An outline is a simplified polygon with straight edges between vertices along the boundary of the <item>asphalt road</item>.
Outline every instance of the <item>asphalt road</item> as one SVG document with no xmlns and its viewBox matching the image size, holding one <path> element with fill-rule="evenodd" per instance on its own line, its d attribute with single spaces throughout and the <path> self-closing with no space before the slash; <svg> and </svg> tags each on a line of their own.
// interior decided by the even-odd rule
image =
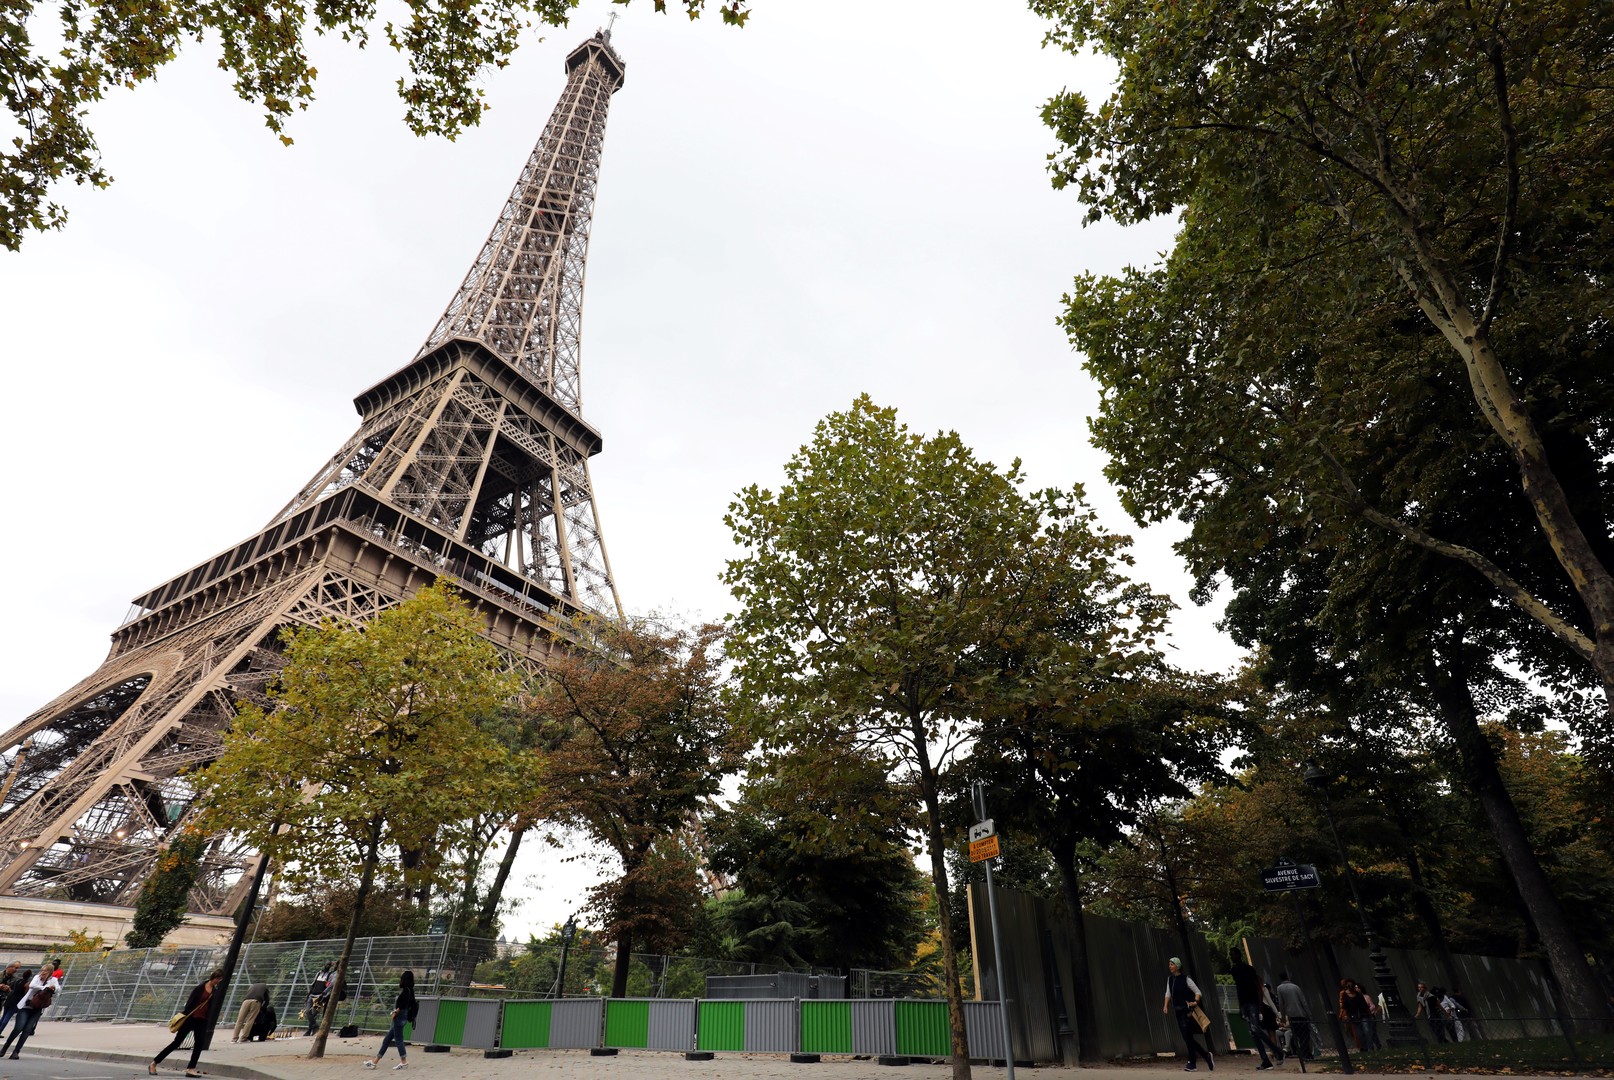
<svg viewBox="0 0 1614 1080">
<path fill-rule="evenodd" d="M 141 1066 L 126 1066 L 107 1062 L 74 1060 L 52 1057 L 30 1055 L 26 1046 L 17 1060 L 0 1059 L 0 1080 L 126 1080 L 145 1074 Z"/>
</svg>

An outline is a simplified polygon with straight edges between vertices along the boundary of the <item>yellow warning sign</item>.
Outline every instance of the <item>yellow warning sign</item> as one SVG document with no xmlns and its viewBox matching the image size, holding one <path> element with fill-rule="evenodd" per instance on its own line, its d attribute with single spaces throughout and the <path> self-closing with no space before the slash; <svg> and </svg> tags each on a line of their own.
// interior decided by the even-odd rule
<svg viewBox="0 0 1614 1080">
<path fill-rule="evenodd" d="M 979 840 L 970 841 L 969 848 L 970 859 L 973 864 L 994 858 L 999 857 L 999 837 L 994 834 Z"/>
</svg>

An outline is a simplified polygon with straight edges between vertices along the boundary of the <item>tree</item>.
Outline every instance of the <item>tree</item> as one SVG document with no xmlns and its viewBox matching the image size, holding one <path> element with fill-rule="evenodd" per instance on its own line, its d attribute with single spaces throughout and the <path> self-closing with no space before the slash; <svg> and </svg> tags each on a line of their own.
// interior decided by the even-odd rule
<svg viewBox="0 0 1614 1080">
<path fill-rule="evenodd" d="M 823 753 L 792 751 L 759 761 L 735 806 L 705 818 L 708 866 L 733 884 L 733 890 L 712 903 L 710 913 L 728 959 L 793 967 L 834 968 L 847 975 L 853 967 L 890 970 L 908 967 L 926 927 L 920 911 L 928 883 L 916 868 L 907 842 L 911 834 L 911 809 L 892 797 L 883 768 L 851 752 Z"/>
<path fill-rule="evenodd" d="M 1005 707 L 994 716 L 961 773 L 988 785 L 999 829 L 1044 849 L 1052 860 L 1073 931 L 1073 985 L 1080 1055 L 1088 1061 L 1099 1056 L 1081 899 L 1081 873 L 1087 853 L 1118 843 L 1159 802 L 1189 798 L 1196 785 L 1224 777 L 1219 755 L 1229 746 L 1234 709 L 1230 691 L 1221 679 L 1174 671 L 1153 650 L 1140 648 L 1124 627 L 1113 625 L 1114 609 L 1099 606 L 1107 594 L 1069 596 L 1063 608 L 1048 606 L 1033 614 L 1048 620 L 1044 635 L 1025 634 L 1012 662 L 1003 663 L 1004 674 L 1022 677 L 1021 692 L 1005 695 Z M 1141 594 L 1138 599 L 1164 611 L 1165 599 Z"/>
<path fill-rule="evenodd" d="M 288 119 L 313 101 L 316 72 L 307 55 L 307 35 L 337 35 L 363 49 L 377 29 L 391 47 L 408 57 L 409 77 L 397 82 L 408 126 L 414 133 L 452 137 L 478 123 L 486 106 L 479 79 L 490 68 L 506 67 L 530 21 L 563 28 L 578 0 L 485 0 L 445 6 L 410 0 L 406 18 L 379 24 L 374 0 L 336 0 L 313 9 L 292 1 L 257 5 L 239 0 L 172 0 L 120 7 L 111 4 L 14 0 L 0 8 L 0 95 L 18 133 L 0 153 L 0 243 L 15 251 L 28 231 L 62 227 L 68 212 L 49 198 L 52 185 L 60 179 L 103 187 L 110 183 L 87 120 L 88 107 L 119 86 L 130 87 L 152 78 L 184 48 L 218 41 L 218 66 L 231 74 L 238 97 L 263 109 L 267 126 L 289 145 Z M 716 0 L 724 22 L 742 25 L 748 16 L 744 0 Z M 694 19 L 706 9 L 706 0 L 682 0 L 681 7 Z M 655 9 L 665 11 L 668 0 L 654 0 Z M 54 11 L 58 26 L 43 26 Z"/>
<path fill-rule="evenodd" d="M 362 625 L 324 624 L 285 632 L 285 666 L 271 690 L 272 712 L 245 703 L 235 719 L 219 757 L 196 777 L 202 804 L 201 829 L 236 834 L 282 865 L 292 885 L 358 880 L 334 981 L 339 993 L 368 898 L 377 882 L 412 888 L 441 878 L 447 868 L 438 853 L 463 841 L 469 820 L 479 809 L 518 796 L 497 781 L 506 750 L 477 724 L 512 698 L 518 682 L 481 634 L 481 619 L 441 580 Z M 322 1057 L 335 1011 L 327 1009 L 309 1056 Z M 406 865 L 402 855 L 421 853 Z"/>
<path fill-rule="evenodd" d="M 552 657 L 545 682 L 528 704 L 546 784 L 527 810 L 531 817 L 577 828 L 616 854 L 622 872 L 595 892 L 595 908 L 618 945 L 611 996 L 624 996 L 634 939 L 672 944 L 691 922 L 700 901 L 693 862 L 680 839 L 704 801 L 719 792 L 724 776 L 738 769 L 749 742 L 726 716 L 719 700 L 721 629 L 711 624 L 685 629 L 641 619 L 615 621 L 578 616 L 571 627 L 585 646 Z"/>
<path fill-rule="evenodd" d="M 1198 415 L 1235 425 L 1227 468 L 1250 467 L 1242 452 L 1257 440 L 1281 440 L 1288 453 L 1260 461 L 1279 475 L 1289 504 L 1332 499 L 1395 539 L 1458 563 L 1585 665 L 1605 691 L 1605 725 L 1614 712 L 1614 556 L 1608 525 L 1613 398 L 1607 378 L 1612 219 L 1603 211 L 1613 194 L 1610 66 L 1614 64 L 1614 10 L 1576 0 L 1525 4 L 1422 3 L 1225 5 L 1144 0 L 1034 0 L 1033 7 L 1057 21 L 1051 36 L 1072 50 L 1093 46 L 1121 62 L 1118 88 L 1098 109 L 1071 92 L 1053 99 L 1045 114 L 1065 147 L 1054 166 L 1056 184 L 1077 183 L 1092 215 L 1131 221 L 1177 209 L 1185 226 L 1164 272 L 1079 282 L 1071 314 L 1097 336 L 1097 306 L 1118 319 L 1155 318 L 1163 336 L 1180 327 L 1172 355 L 1188 349 L 1226 412 Z M 1436 504 L 1418 498 L 1420 488 L 1458 485 L 1497 463 L 1512 471 L 1511 497 L 1494 508 L 1517 526 L 1499 548 L 1452 539 Z M 1151 388 L 1110 393 L 1176 413 L 1206 396 L 1189 384 L 1180 397 Z M 1403 457 L 1372 457 L 1386 436 L 1403 437 Z M 1294 408 L 1296 391 L 1315 386 L 1316 412 Z M 1187 468 L 1158 464 L 1156 476 L 1180 483 Z M 1518 531 L 1530 532 L 1536 551 L 1519 551 Z"/>
<path fill-rule="evenodd" d="M 1036 622 L 1035 612 L 1082 599 L 1094 610 L 1117 609 L 1116 631 L 1147 647 L 1155 610 L 1117 571 L 1127 540 L 1098 530 L 1079 490 L 1023 493 L 1018 461 L 1004 471 L 977 459 L 954 432 L 922 437 L 898 423 L 894 410 L 879 408 L 865 396 L 819 423 L 812 438 L 785 466 L 786 483 L 777 494 L 753 485 L 740 493 L 726 518 L 744 554 L 729 563 L 724 578 L 742 607 L 731 623 L 730 654 L 735 663 L 734 707 L 768 748 L 850 747 L 887 770 L 920 814 L 937 908 L 956 1077 L 970 1074 L 951 919 L 942 799 L 945 776 L 994 718 L 1035 679 L 1002 666 Z"/>
<path fill-rule="evenodd" d="M 315 882 L 304 896 L 280 899 L 264 911 L 254 932 L 254 941 L 300 941 L 338 938 L 344 935 L 352 919 L 358 890 L 353 883 Z M 415 899 L 399 889 L 373 889 L 366 897 L 357 927 L 356 937 L 380 937 L 426 933 L 430 918 L 429 912 L 419 906 Z"/>
<path fill-rule="evenodd" d="M 1606 499 L 1614 402 L 1607 379 L 1607 221 L 1592 204 L 1607 200 L 1604 108 L 1610 13 L 1575 3 L 1475 8 L 1452 3 L 1242 8 L 1121 0 L 1086 6 L 1051 1 L 1037 7 L 1060 21 L 1054 35 L 1073 48 L 1089 42 L 1123 60 L 1121 86 L 1101 108 L 1064 94 L 1046 112 L 1066 146 L 1055 181 L 1078 183 L 1094 214 L 1128 220 L 1179 209 L 1184 227 L 1164 267 L 1076 283 L 1065 322 L 1106 389 L 1095 433 L 1134 516 L 1151 521 L 1175 512 L 1194 526 L 1182 548 L 1205 590 L 1223 574 L 1235 588 L 1228 623 L 1244 643 L 1286 649 L 1284 678 L 1298 686 L 1311 627 L 1330 663 L 1354 656 L 1364 677 L 1382 686 L 1412 683 L 1446 728 L 1575 1013 L 1600 1016 L 1607 1008 L 1502 783 L 1476 700 L 1510 680 L 1502 657 L 1558 685 L 1601 684 L 1605 700 L 1587 735 L 1607 746 L 1614 636 Z"/>
<path fill-rule="evenodd" d="M 131 949 L 152 948 L 160 945 L 167 934 L 178 927 L 189 909 L 189 893 L 197 877 L 202 857 L 207 847 L 207 838 L 200 833 L 187 832 L 174 841 L 159 860 L 153 874 L 144 884 L 136 900 L 132 928 L 125 936 L 126 945 Z"/>
</svg>

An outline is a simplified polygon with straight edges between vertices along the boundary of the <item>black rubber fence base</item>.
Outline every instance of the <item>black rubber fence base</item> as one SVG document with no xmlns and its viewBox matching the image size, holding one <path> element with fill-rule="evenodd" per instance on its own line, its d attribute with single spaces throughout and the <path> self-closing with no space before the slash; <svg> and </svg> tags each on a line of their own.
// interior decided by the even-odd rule
<svg viewBox="0 0 1614 1080">
<path fill-rule="evenodd" d="M 821 1062 L 821 1055 L 814 1053 L 791 1053 L 789 1059 L 791 1063 L 798 1064 L 812 1064 Z"/>
<path fill-rule="evenodd" d="M 596 1047 L 590 1049 L 590 1056 L 615 1056 L 619 1053 L 618 1048 L 602 1048 Z"/>
<path fill-rule="evenodd" d="M 428 1044 L 423 1048 L 425 1053 L 448 1053 L 450 1049 L 449 1045 L 437 1044 Z"/>
</svg>

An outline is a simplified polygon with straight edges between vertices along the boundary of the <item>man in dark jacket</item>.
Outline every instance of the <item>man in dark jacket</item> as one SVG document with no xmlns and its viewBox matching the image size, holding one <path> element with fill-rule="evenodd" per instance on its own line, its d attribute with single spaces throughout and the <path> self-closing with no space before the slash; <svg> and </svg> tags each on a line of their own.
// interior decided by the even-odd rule
<svg viewBox="0 0 1614 1080">
<path fill-rule="evenodd" d="M 1259 1071 L 1271 1070 L 1275 1065 L 1268 1053 L 1269 1047 L 1280 1065 L 1284 1058 L 1283 1050 L 1268 1040 L 1262 1021 L 1261 1010 L 1265 990 L 1257 972 L 1240 951 L 1235 949 L 1229 954 L 1232 964 L 1231 971 L 1237 991 L 1240 1013 L 1247 1025 L 1260 1057 Z"/>
<path fill-rule="evenodd" d="M 260 1009 L 267 1003 L 269 991 L 266 983 L 261 981 L 251 984 L 241 1004 L 232 1037 L 232 1042 L 244 1041 L 248 1038 Z"/>
</svg>

